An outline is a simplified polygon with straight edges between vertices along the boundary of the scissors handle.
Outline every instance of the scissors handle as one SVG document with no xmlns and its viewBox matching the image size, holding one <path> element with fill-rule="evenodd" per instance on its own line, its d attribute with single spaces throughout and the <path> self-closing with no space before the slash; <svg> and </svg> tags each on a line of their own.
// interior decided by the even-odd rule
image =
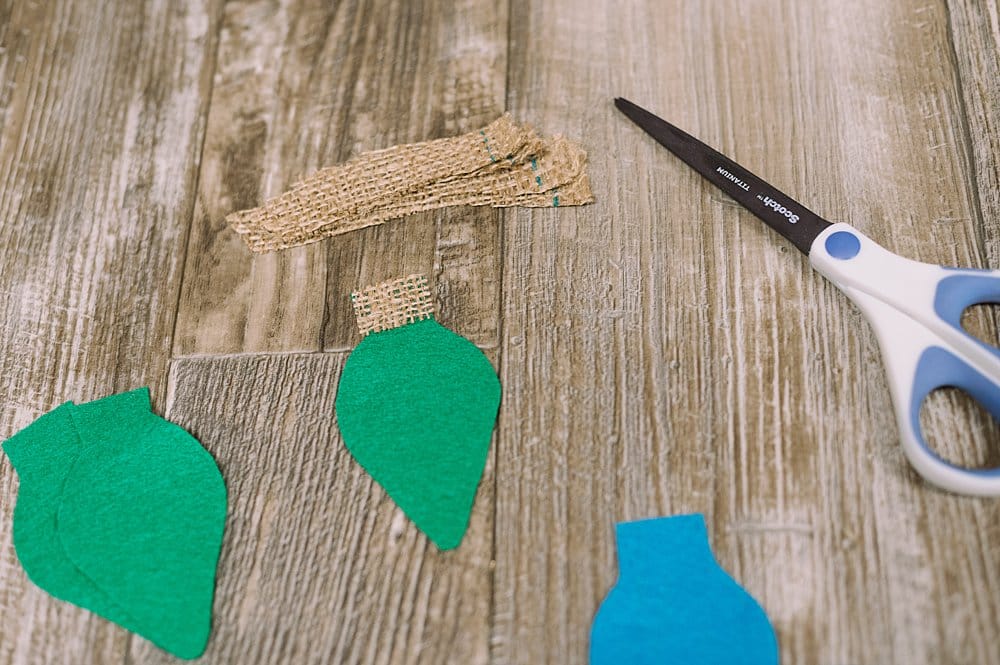
<svg viewBox="0 0 1000 665">
<path fill-rule="evenodd" d="M 961 326 L 961 313 L 972 304 L 1000 303 L 1000 271 L 958 270 L 910 260 L 888 251 L 848 224 L 838 223 L 821 233 L 813 243 L 809 255 L 812 266 L 836 285 L 863 311 L 876 333 L 883 356 L 903 449 L 913 467 L 928 481 L 944 489 L 961 494 L 1000 497 L 1000 468 L 968 469 L 951 464 L 932 452 L 924 437 L 919 418 L 921 405 L 929 394 L 938 388 L 955 387 L 967 393 L 1000 422 L 1000 351 L 969 334 Z"/>
</svg>

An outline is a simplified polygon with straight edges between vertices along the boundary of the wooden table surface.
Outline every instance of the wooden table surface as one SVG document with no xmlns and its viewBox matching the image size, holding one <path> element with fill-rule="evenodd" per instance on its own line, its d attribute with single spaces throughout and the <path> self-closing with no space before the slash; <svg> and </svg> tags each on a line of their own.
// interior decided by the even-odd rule
<svg viewBox="0 0 1000 665">
<path fill-rule="evenodd" d="M 937 492 L 919 479 L 902 456 L 876 340 L 859 312 L 791 247 L 618 115 L 611 98 L 626 95 L 703 138 L 833 220 L 851 222 L 895 252 L 929 262 L 1000 268 L 1000 10 L 995 0 L 643 0 L 419 0 L 0 1 L 0 439 L 56 406 L 149 384 L 158 413 L 190 430 L 216 458 L 227 481 L 231 500 L 206 663 L 585 663 L 592 615 L 616 578 L 615 521 L 690 512 L 705 513 L 716 558 L 765 606 L 776 628 L 784 664 L 999 663 L 1000 654 L 1000 503 Z M 496 365 L 505 389 L 498 425 L 468 534 L 458 551 L 437 552 L 350 457 L 338 435 L 331 405 L 344 359 L 358 340 L 347 295 L 356 287 L 415 272 L 430 275 L 441 321 L 477 342 Z M 302 176 L 366 150 L 460 133 L 486 124 L 505 110 L 545 131 L 579 139 L 588 150 L 596 203 L 587 207 L 533 210 L 445 209 L 280 253 L 252 257 L 222 217 L 280 192 Z M 150 644 L 31 585 L 19 566 L 10 536 L 18 479 L 5 456 L 0 463 L 0 663 L 165 663 L 173 660 Z M 933 396 L 923 416 L 940 452 L 961 464 L 1000 465 L 1000 429 L 947 392 Z M 996 340 L 994 313 L 979 311 L 969 325 Z"/>
</svg>

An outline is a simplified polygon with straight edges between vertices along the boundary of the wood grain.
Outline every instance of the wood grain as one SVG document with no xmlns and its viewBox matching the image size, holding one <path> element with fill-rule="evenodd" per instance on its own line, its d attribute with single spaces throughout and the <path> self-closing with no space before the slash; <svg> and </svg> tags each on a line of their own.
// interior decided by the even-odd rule
<svg viewBox="0 0 1000 665">
<path fill-rule="evenodd" d="M 895 251 L 928 261 L 983 266 L 985 258 L 964 151 L 966 126 L 949 50 L 948 19 L 942 4 L 840 2 L 835 8 L 807 3 L 659 3 L 655 15 L 642 3 L 589 2 L 589 12 L 575 12 L 568 2 L 513 4 L 509 108 L 529 121 L 588 139 L 598 204 L 578 211 L 514 211 L 505 226 L 502 377 L 507 388 L 498 444 L 495 660 L 503 663 L 584 662 L 591 613 L 615 579 L 612 524 L 618 520 L 692 511 L 706 512 L 717 557 L 771 612 L 786 663 L 990 662 L 1000 657 L 992 639 L 997 619 L 996 503 L 947 496 L 922 485 L 901 455 L 875 340 L 857 310 L 813 273 L 793 250 L 609 109 L 611 98 L 620 94 L 658 111 L 831 217 L 854 223 Z M 945 454 L 965 462 L 983 461 L 991 432 L 972 431 L 952 412 L 934 421 Z"/>
<path fill-rule="evenodd" d="M 66 399 L 84 401 L 137 386 L 150 385 L 157 404 L 164 404 L 167 368 L 213 63 L 219 2 L 186 5 L 156 0 L 149 2 L 4 3 L 0 15 L 0 331 L 0 438 L 5 438 Z M 11 519 L 18 482 L 5 455 L 0 463 L 0 663 L 121 663 L 132 637 L 102 619 L 54 599 L 28 581 L 17 561 L 11 541 Z"/>
<path fill-rule="evenodd" d="M 226 4 L 195 214 L 190 241 L 175 346 L 178 355 L 264 351 L 349 350 L 357 341 L 348 295 L 356 288 L 417 272 L 427 273 L 437 285 L 443 319 L 482 344 L 496 346 L 499 310 L 499 268 L 497 213 L 491 210 L 453 209 L 424 214 L 290 251 L 253 256 L 224 222 L 226 212 L 254 206 L 314 171 L 367 150 L 458 134 L 486 124 L 502 114 L 506 48 L 506 7 L 482 0 L 411 2 L 323 2 L 316 0 L 256 0 Z"/>
<path fill-rule="evenodd" d="M 488 465 L 467 535 L 459 549 L 443 553 L 431 544 L 350 456 L 336 430 L 332 406 L 345 353 L 244 355 L 220 359 L 180 359 L 172 365 L 169 419 L 190 430 L 216 458 L 227 481 L 230 508 L 218 576 L 213 635 L 202 663 L 487 663 L 492 539 L 492 461 Z M 173 662 L 149 644 L 136 641 L 130 655 L 135 663 Z"/>
<path fill-rule="evenodd" d="M 787 244 L 617 114 L 610 100 L 625 95 L 699 136 L 833 220 L 853 223 L 894 252 L 929 262 L 1000 268 L 1000 9 L 979 0 L 847 0 L 837 3 L 740 0 L 457 0 L 205 0 L 198 2 L 0 2 L 0 439 L 66 399 L 82 400 L 150 384 L 158 410 L 196 435 L 218 460 L 229 485 L 230 507 L 207 663 L 585 663 L 593 612 L 617 577 L 613 524 L 621 520 L 696 511 L 706 514 L 717 559 L 766 607 L 778 632 L 783 664 L 984 664 L 1000 663 L 1000 503 L 941 494 L 923 483 L 901 455 L 876 339 L 859 312 Z M 488 350 L 505 386 L 497 437 L 462 548 L 443 555 L 427 542 L 344 451 L 331 406 L 343 360 L 357 340 L 347 295 L 356 287 L 414 272 L 429 273 L 441 320 Z M 456 134 L 485 124 L 505 110 L 543 130 L 581 140 L 590 153 L 595 205 L 554 210 L 443 209 L 271 256 L 253 256 L 223 224 L 226 212 L 256 204 L 317 169 L 369 149 Z M 17 478 L 5 457 L 0 464 L 0 664 L 174 662 L 165 653 L 86 612 L 53 599 L 25 579 L 10 539 Z M 933 395 L 921 416 L 938 452 L 961 464 L 1000 465 L 999 427 L 959 395 Z M 983 308 L 967 319 L 975 334 L 997 341 L 997 312 Z"/>
<path fill-rule="evenodd" d="M 954 60 L 956 84 L 962 95 L 961 101 L 964 119 L 967 124 L 966 143 L 966 172 L 974 198 L 973 206 L 979 217 L 982 237 L 990 265 L 1000 265 L 1000 8 L 996 3 L 959 0 L 948 0 L 947 15 Z"/>
</svg>

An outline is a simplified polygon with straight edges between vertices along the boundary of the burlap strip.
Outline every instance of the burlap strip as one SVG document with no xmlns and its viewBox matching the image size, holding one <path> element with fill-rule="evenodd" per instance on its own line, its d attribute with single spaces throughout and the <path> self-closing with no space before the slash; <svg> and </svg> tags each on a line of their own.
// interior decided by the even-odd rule
<svg viewBox="0 0 1000 665">
<path fill-rule="evenodd" d="M 418 212 L 453 205 L 527 206 L 532 207 L 579 205 L 593 201 L 586 169 L 586 153 L 577 145 L 560 136 L 548 139 L 539 136 L 529 127 L 516 125 L 506 114 L 483 129 L 459 136 L 367 152 L 345 163 L 323 169 L 257 208 L 236 212 L 226 218 L 231 227 L 243 237 L 252 251 L 263 252 L 300 245 Z"/>
</svg>

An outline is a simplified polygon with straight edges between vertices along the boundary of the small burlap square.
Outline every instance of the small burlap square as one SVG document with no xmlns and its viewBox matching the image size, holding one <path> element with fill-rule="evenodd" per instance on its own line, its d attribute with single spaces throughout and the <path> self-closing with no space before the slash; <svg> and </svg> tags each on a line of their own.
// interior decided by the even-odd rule
<svg viewBox="0 0 1000 665">
<path fill-rule="evenodd" d="M 399 146 L 365 153 L 345 163 L 322 169 L 258 208 L 231 213 L 225 220 L 243 237 L 252 251 L 263 252 L 300 245 L 418 212 L 453 205 L 528 206 L 532 207 L 578 205 L 593 201 L 586 169 L 586 153 L 577 145 L 559 136 L 549 139 L 538 136 L 531 128 L 515 124 L 506 113 L 487 127 L 461 136 Z"/>
<path fill-rule="evenodd" d="M 352 293 L 351 298 L 359 331 L 363 337 L 370 333 L 387 330 L 432 317 L 434 313 L 431 295 L 426 276 L 416 274 L 368 287 Z"/>
</svg>

